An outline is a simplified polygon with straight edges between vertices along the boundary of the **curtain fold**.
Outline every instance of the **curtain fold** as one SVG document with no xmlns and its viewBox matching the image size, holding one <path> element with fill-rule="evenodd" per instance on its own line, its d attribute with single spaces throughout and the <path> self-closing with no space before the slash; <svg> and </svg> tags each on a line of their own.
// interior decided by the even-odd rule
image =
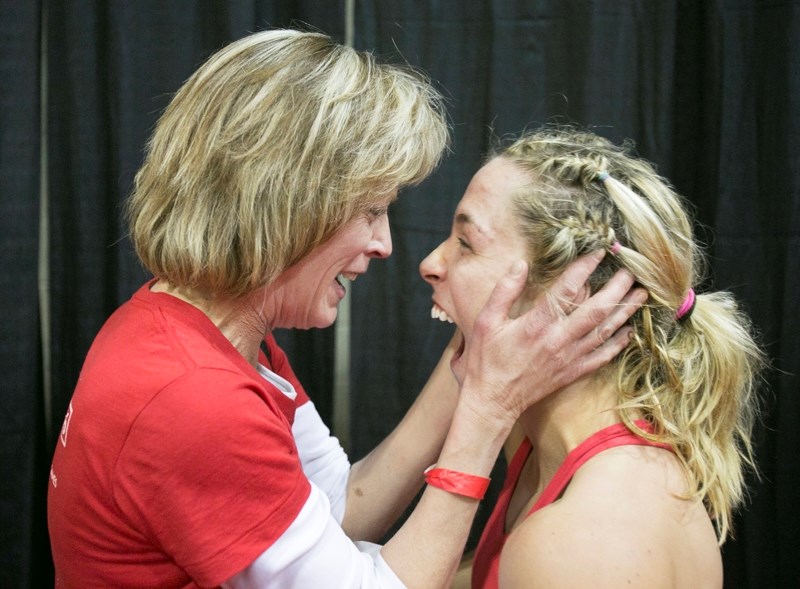
<svg viewBox="0 0 800 589">
<path fill-rule="evenodd" d="M 2 1 L 0 5 L 0 190 L 0 234 L 2 241 L 2 271 L 0 275 L 0 323 L 0 369 L 3 375 L 3 385 L 0 397 L 0 456 L 3 469 L 0 487 L 0 587 L 26 586 L 35 580 L 36 559 L 33 554 L 41 550 L 42 492 L 46 484 L 46 469 L 43 457 L 42 369 L 40 353 L 38 284 L 37 280 L 40 195 L 40 33 L 41 3 L 34 1 L 22 3 Z"/>
</svg>

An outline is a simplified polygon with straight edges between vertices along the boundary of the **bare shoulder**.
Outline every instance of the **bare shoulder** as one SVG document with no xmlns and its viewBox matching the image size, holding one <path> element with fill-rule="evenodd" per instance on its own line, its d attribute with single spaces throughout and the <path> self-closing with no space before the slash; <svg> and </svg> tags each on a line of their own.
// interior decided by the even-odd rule
<svg viewBox="0 0 800 589">
<path fill-rule="evenodd" d="M 503 550 L 500 567 L 500 588 L 505 589 L 525 588 L 588 587 L 596 588 L 630 586 L 660 587 L 658 559 L 653 557 L 657 549 L 652 540 L 639 533 L 627 517 L 618 518 L 604 514 L 600 517 L 586 509 L 571 509 L 566 505 L 561 504 L 546 508 L 525 520 L 510 536 Z"/>
<path fill-rule="evenodd" d="M 654 449 L 630 451 L 626 448 L 599 454 L 578 471 L 561 499 L 527 518 L 515 528 L 504 547 L 500 565 L 500 589 L 575 587 L 607 588 L 629 586 L 655 588 L 707 587 L 718 588 L 722 586 L 721 561 L 712 525 L 702 506 L 681 499 L 677 496 L 682 478 L 669 459 L 668 453 Z"/>
</svg>

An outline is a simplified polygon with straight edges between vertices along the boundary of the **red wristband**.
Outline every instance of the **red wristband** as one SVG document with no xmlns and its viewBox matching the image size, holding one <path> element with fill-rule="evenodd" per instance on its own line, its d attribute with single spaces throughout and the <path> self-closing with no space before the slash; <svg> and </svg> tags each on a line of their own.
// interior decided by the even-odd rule
<svg viewBox="0 0 800 589">
<path fill-rule="evenodd" d="M 490 478 L 473 475 L 442 468 L 437 468 L 435 464 L 424 470 L 425 478 L 425 482 L 430 485 L 452 493 L 480 500 L 483 498 L 490 483 Z"/>
</svg>

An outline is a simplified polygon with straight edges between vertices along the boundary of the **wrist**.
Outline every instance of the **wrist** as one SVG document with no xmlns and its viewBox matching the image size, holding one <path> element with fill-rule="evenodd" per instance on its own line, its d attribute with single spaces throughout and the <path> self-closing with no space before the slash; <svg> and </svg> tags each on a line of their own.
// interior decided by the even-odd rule
<svg viewBox="0 0 800 589">
<path fill-rule="evenodd" d="M 482 406 L 476 407 L 460 398 L 453 416 L 452 423 L 437 463 L 438 467 L 485 477 L 491 472 L 504 443 L 510 432 L 514 421 L 507 416 L 495 416 L 484 412 Z"/>
<path fill-rule="evenodd" d="M 493 391 L 485 385 L 475 386 L 468 380 L 461 385 L 458 404 L 456 409 L 462 413 L 464 419 L 472 423 L 474 427 L 486 430 L 487 436 L 495 432 L 504 439 L 518 419 L 522 412 L 518 407 L 508 403 L 510 395 L 504 390 Z"/>
<path fill-rule="evenodd" d="M 491 478 L 438 467 L 438 464 L 433 464 L 424 471 L 425 482 L 429 485 L 460 496 L 471 498 L 479 501 L 483 499 L 490 483 Z"/>
</svg>

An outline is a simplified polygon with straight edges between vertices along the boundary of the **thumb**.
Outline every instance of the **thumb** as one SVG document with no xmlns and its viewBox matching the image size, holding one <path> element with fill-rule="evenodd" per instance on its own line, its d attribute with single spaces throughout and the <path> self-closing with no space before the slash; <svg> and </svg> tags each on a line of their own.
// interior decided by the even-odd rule
<svg viewBox="0 0 800 589">
<path fill-rule="evenodd" d="M 528 272 L 527 262 L 519 260 L 513 264 L 509 270 L 498 282 L 492 292 L 488 300 L 479 314 L 482 318 L 491 322 L 491 318 L 495 317 L 499 320 L 503 320 L 507 318 L 514 303 L 522 293 L 524 289 Z"/>
</svg>

